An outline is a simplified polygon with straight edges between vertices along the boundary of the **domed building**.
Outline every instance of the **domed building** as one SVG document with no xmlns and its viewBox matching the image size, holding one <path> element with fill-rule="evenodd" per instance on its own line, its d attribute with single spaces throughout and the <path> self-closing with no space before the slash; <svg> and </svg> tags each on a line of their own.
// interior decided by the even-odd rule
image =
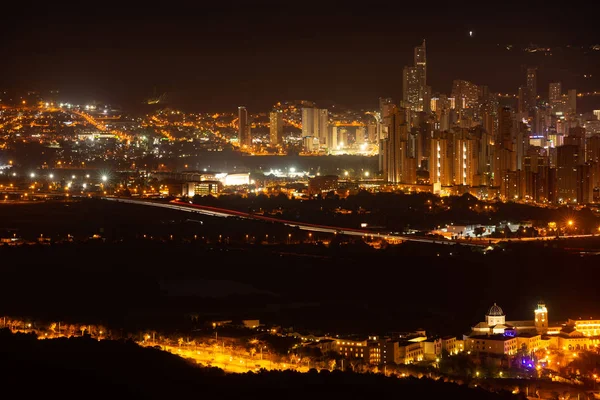
<svg viewBox="0 0 600 400">
<path fill-rule="evenodd" d="M 541 348 L 552 348 L 573 351 L 588 349 L 600 345 L 600 320 L 584 320 L 578 321 L 570 320 L 565 323 L 550 322 L 548 310 L 544 302 L 539 301 L 533 312 L 533 320 L 507 321 L 502 308 L 495 303 L 489 308 L 485 316 L 485 320 L 472 327 L 471 333 L 463 336 L 465 350 L 474 354 L 490 354 L 504 356 L 515 356 L 517 352 L 524 349 L 531 353 Z"/>
<path fill-rule="evenodd" d="M 511 331 L 514 327 L 506 323 L 506 317 L 501 307 L 494 303 L 489 309 L 485 316 L 485 322 L 481 322 L 476 325 L 472 328 L 474 334 L 478 335 L 485 334 L 504 334 L 507 329 Z"/>
<path fill-rule="evenodd" d="M 544 303 L 540 301 L 534 311 L 534 319 L 521 321 L 506 321 L 506 316 L 501 307 L 494 303 L 489 309 L 485 316 L 485 321 L 479 323 L 472 328 L 472 335 L 482 335 L 505 334 L 509 336 L 514 336 L 520 333 L 529 333 L 546 334 L 552 331 L 557 334 L 561 327 L 549 327 L 548 318 L 548 311 Z"/>
</svg>

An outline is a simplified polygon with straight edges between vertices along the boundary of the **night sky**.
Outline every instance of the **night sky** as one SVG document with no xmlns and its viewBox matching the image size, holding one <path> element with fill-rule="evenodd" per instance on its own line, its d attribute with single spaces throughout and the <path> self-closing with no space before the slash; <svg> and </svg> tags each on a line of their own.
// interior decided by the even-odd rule
<svg viewBox="0 0 600 400">
<path fill-rule="evenodd" d="M 596 5 L 578 5 L 574 1 L 557 8 L 548 2 L 529 5 L 507 2 L 481 2 L 479 6 L 451 1 L 453 6 L 439 7 L 433 2 L 417 2 L 420 8 L 408 6 L 406 2 L 363 2 L 359 8 L 348 1 L 335 7 L 325 2 L 220 2 L 210 5 L 198 0 L 196 7 L 169 2 L 152 9 L 150 1 L 139 7 L 96 2 L 74 8 L 51 4 L 7 16 L 0 26 L 2 41 L 0 88 L 46 90 L 59 88 L 65 100 L 112 102 L 126 107 L 139 103 L 154 92 L 168 92 L 172 105 L 195 111 L 227 111 L 244 103 L 252 112 L 266 111 L 278 100 L 304 99 L 353 107 L 375 107 L 379 96 L 401 97 L 402 66 L 412 63 L 412 47 L 427 39 L 428 81 L 435 91 L 450 92 L 452 79 L 467 79 L 479 84 L 488 84 L 491 90 L 514 93 L 525 80 L 525 66 L 539 66 L 539 91 L 544 95 L 549 81 L 562 80 L 564 89 L 576 87 L 579 91 L 600 90 L 600 51 L 591 51 L 588 46 L 600 43 L 594 22 L 600 20 L 600 7 Z M 553 56 L 526 53 L 520 50 L 531 43 L 553 48 Z M 513 51 L 506 50 L 505 44 L 513 44 Z M 566 45 L 586 47 L 575 49 Z M 592 79 L 582 77 L 591 73 Z"/>
</svg>

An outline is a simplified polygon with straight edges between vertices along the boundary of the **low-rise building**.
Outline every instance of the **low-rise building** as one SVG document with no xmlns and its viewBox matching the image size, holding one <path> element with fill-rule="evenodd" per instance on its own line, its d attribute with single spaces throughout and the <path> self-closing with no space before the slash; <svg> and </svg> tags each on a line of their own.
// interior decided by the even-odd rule
<svg viewBox="0 0 600 400">
<path fill-rule="evenodd" d="M 542 344 L 541 335 L 537 334 L 527 333 L 522 333 L 516 337 L 517 341 L 518 349 L 526 349 L 527 353 L 531 353 L 541 349 L 546 348 Z"/>
<path fill-rule="evenodd" d="M 429 338 L 421 342 L 423 345 L 423 356 L 425 360 L 434 360 L 440 357 L 442 353 L 442 338 Z"/>
<path fill-rule="evenodd" d="M 219 181 L 207 181 L 193 182 L 188 182 L 184 184 L 184 194 L 190 197 L 197 195 L 203 196 L 206 195 L 215 195 L 221 192 L 222 188 L 222 183 Z"/>
<path fill-rule="evenodd" d="M 423 346 L 423 342 L 412 342 L 404 340 L 395 340 L 387 342 L 386 353 L 384 353 L 384 363 L 409 364 L 423 360 L 424 356 Z"/>
<path fill-rule="evenodd" d="M 336 339 L 336 349 L 340 354 L 342 356 L 346 358 L 356 358 L 365 360 L 365 361 L 369 359 L 370 355 L 367 347 L 368 339 L 362 340 Z"/>
<path fill-rule="evenodd" d="M 458 354 L 459 350 L 457 345 L 457 341 L 456 337 L 452 336 L 446 336 L 441 338 L 442 344 L 442 350 L 446 351 L 449 355 L 453 355 Z"/>
<path fill-rule="evenodd" d="M 324 192 L 335 191 L 338 187 L 338 175 L 325 175 L 323 176 L 317 176 L 309 179 L 308 186 L 308 191 L 310 195 L 320 194 Z"/>
<path fill-rule="evenodd" d="M 587 320 L 579 319 L 576 320 L 572 319 L 568 319 L 567 326 L 572 326 L 576 330 L 586 336 L 596 336 L 600 335 L 600 320 L 596 319 L 591 319 Z"/>
<path fill-rule="evenodd" d="M 472 353 L 479 354 L 504 355 L 515 355 L 519 349 L 517 339 L 516 337 L 507 336 L 499 334 L 489 335 L 470 336 L 465 339 L 466 350 Z"/>
</svg>

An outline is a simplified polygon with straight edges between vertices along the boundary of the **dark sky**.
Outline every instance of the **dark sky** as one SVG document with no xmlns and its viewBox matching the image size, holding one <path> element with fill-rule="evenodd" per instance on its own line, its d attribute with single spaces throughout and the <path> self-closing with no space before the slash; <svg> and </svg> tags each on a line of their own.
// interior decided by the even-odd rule
<svg viewBox="0 0 600 400">
<path fill-rule="evenodd" d="M 70 101 L 103 101 L 126 105 L 138 104 L 155 90 L 167 93 L 175 105 L 198 111 L 226 111 L 244 103 L 253 111 L 267 111 L 275 101 L 290 99 L 329 101 L 352 107 L 375 106 L 379 96 L 400 97 L 403 66 L 412 62 L 412 48 L 426 38 L 428 48 L 428 80 L 434 91 L 449 92 L 452 79 L 460 78 L 489 85 L 491 90 L 516 92 L 518 86 L 524 83 L 524 65 L 539 65 L 539 90 L 544 92 L 549 81 L 562 80 L 564 85 L 582 90 L 598 90 L 599 78 L 583 79 L 584 72 L 600 75 L 600 51 L 574 50 L 563 46 L 600 44 L 600 36 L 593 28 L 600 15 L 600 6 L 573 2 L 558 7 L 546 2 L 531 2 L 527 5 L 499 1 L 474 3 L 454 2 L 442 7 L 433 2 L 419 1 L 413 7 L 402 1 L 337 2 L 337 7 L 328 2 L 290 1 L 267 2 L 237 1 L 208 2 L 199 0 L 192 6 L 170 2 L 133 6 L 116 3 L 92 2 L 66 7 L 57 4 L 35 7 L 6 18 L 0 26 L 2 41 L 0 87 L 44 90 L 56 88 Z M 551 57 L 525 53 L 519 50 L 531 43 L 557 48 Z M 497 44 L 515 44 L 515 50 L 509 51 Z"/>
</svg>

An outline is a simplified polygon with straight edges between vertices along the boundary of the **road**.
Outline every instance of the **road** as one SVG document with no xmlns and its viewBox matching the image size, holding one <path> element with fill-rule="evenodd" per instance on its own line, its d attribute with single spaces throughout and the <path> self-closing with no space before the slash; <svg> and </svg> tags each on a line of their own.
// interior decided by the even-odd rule
<svg viewBox="0 0 600 400">
<path fill-rule="evenodd" d="M 307 366 L 298 366 L 287 363 L 279 363 L 273 362 L 267 359 L 261 359 L 261 355 L 257 354 L 252 358 L 247 354 L 243 355 L 238 352 L 225 351 L 204 346 L 182 346 L 160 345 L 162 351 L 166 351 L 184 358 L 192 359 L 201 364 L 220 368 L 229 373 L 245 373 L 251 371 L 256 371 L 261 369 L 272 370 L 279 370 L 292 369 L 301 372 L 308 372 Z M 143 343 L 137 343 L 142 346 L 152 346 L 151 342 Z"/>
<path fill-rule="evenodd" d="M 474 247 L 487 247 L 489 243 L 435 239 L 423 237 L 407 235 L 387 234 L 366 230 L 314 224 L 304 222 L 292 221 L 258 215 L 232 210 L 214 207 L 196 205 L 183 202 L 173 201 L 169 203 L 165 203 L 148 200 L 126 199 L 111 197 L 101 197 L 105 200 L 131 204 L 159 207 L 186 212 L 224 218 L 233 217 L 244 219 L 262 220 L 267 222 L 280 223 L 285 225 L 303 230 L 333 234 L 342 234 L 346 235 L 387 239 L 394 239 L 404 241 L 450 245 L 462 245 Z"/>
</svg>

